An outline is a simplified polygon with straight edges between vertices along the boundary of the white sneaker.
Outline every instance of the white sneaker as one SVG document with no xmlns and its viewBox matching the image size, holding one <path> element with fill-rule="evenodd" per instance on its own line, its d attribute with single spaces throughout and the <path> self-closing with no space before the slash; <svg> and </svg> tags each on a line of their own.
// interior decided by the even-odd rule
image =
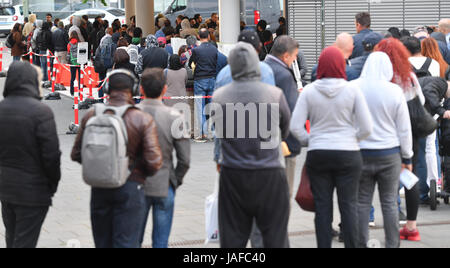
<svg viewBox="0 0 450 268">
<path fill-rule="evenodd" d="M 375 222 L 369 222 L 369 227 L 371 228 L 375 228 L 376 226 Z"/>
</svg>

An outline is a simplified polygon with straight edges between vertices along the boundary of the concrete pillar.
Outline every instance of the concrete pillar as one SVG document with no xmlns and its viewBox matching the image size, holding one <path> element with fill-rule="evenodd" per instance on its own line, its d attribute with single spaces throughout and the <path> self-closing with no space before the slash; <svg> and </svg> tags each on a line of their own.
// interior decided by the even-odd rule
<svg viewBox="0 0 450 268">
<path fill-rule="evenodd" d="M 135 7 L 136 1 L 134 0 L 125 0 L 126 24 L 131 25 L 131 23 L 130 18 L 135 15 L 136 15 L 136 11 Z"/>
<path fill-rule="evenodd" d="M 219 8 L 220 30 L 220 42 L 224 44 L 233 44 L 237 43 L 237 39 L 240 33 L 240 0 L 219 0 Z"/>
<path fill-rule="evenodd" d="M 135 8 L 136 12 L 136 21 L 137 27 L 138 27 L 142 28 L 144 37 L 150 34 L 155 34 L 154 11 L 154 1 L 152 0 L 135 0 L 136 2 Z"/>
</svg>

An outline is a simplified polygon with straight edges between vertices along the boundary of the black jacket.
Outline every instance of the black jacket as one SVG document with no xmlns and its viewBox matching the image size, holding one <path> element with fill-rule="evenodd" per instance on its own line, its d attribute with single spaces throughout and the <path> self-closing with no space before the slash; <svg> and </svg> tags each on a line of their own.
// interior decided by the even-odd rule
<svg viewBox="0 0 450 268">
<path fill-rule="evenodd" d="M 215 78 L 217 74 L 218 51 L 216 47 L 210 43 L 202 43 L 200 46 L 192 50 L 192 55 L 189 62 L 189 66 L 192 66 L 192 62 L 196 64 L 194 75 L 194 80 L 204 79 L 209 78 Z"/>
<path fill-rule="evenodd" d="M 52 35 L 52 40 L 54 48 L 56 52 L 63 52 L 67 51 L 67 46 L 69 41 L 68 39 L 68 35 L 65 31 L 64 29 L 58 28 Z"/>
<path fill-rule="evenodd" d="M 425 106 L 426 110 L 431 113 L 432 116 L 436 115 L 443 116 L 446 110 L 441 104 L 443 99 L 445 99 L 446 94 L 448 87 L 446 80 L 438 77 L 425 77 L 419 79 L 426 101 Z"/>
<path fill-rule="evenodd" d="M 60 155 L 59 144 L 54 116 L 52 110 L 40 101 L 37 71 L 27 62 L 14 62 L 9 69 L 4 94 L 5 99 L 0 104 L 0 201 L 15 204 L 29 206 L 50 206 L 52 198 L 57 189 L 61 174 L 60 167 Z"/>
<path fill-rule="evenodd" d="M 48 29 L 43 26 L 36 39 L 38 49 L 40 50 L 38 51 L 46 51 L 47 49 L 51 51 L 54 51 L 54 48 L 52 38 L 52 32 Z"/>
<path fill-rule="evenodd" d="M 271 56 L 266 58 L 265 62 L 271 67 L 274 73 L 275 80 L 276 86 L 282 89 L 288 103 L 291 113 L 293 112 L 297 102 L 299 96 L 298 85 L 293 70 L 289 68 L 284 64 L 281 63 L 277 60 Z M 301 150 L 301 145 L 299 141 L 291 133 L 286 140 L 286 142 L 293 156 L 300 154 Z"/>
</svg>

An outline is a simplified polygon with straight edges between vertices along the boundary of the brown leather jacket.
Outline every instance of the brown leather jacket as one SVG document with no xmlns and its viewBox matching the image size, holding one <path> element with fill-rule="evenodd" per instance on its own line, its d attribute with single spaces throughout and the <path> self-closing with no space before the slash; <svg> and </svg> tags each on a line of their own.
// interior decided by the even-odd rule
<svg viewBox="0 0 450 268">
<path fill-rule="evenodd" d="M 128 137 L 128 146 L 127 150 L 130 161 L 130 168 L 134 167 L 129 179 L 141 183 L 145 182 L 146 177 L 154 175 L 162 166 L 162 155 L 158 139 L 157 126 L 152 116 L 137 109 L 129 109 L 124 116 L 124 121 L 127 129 Z M 81 149 L 84 129 L 89 119 L 94 116 L 94 109 L 90 109 L 82 120 L 77 138 L 74 145 L 71 156 L 72 160 L 81 163 Z M 129 104 L 133 105 L 134 103 L 129 93 L 117 91 L 110 94 L 110 106 L 121 106 Z"/>
</svg>

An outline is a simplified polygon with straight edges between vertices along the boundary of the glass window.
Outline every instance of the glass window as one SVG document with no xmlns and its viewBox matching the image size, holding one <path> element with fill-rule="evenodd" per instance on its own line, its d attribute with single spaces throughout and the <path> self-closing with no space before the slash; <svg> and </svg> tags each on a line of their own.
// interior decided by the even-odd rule
<svg viewBox="0 0 450 268">
<path fill-rule="evenodd" d="M 12 7 L 0 7 L 0 16 L 11 16 L 15 15 L 15 9 Z"/>
</svg>

